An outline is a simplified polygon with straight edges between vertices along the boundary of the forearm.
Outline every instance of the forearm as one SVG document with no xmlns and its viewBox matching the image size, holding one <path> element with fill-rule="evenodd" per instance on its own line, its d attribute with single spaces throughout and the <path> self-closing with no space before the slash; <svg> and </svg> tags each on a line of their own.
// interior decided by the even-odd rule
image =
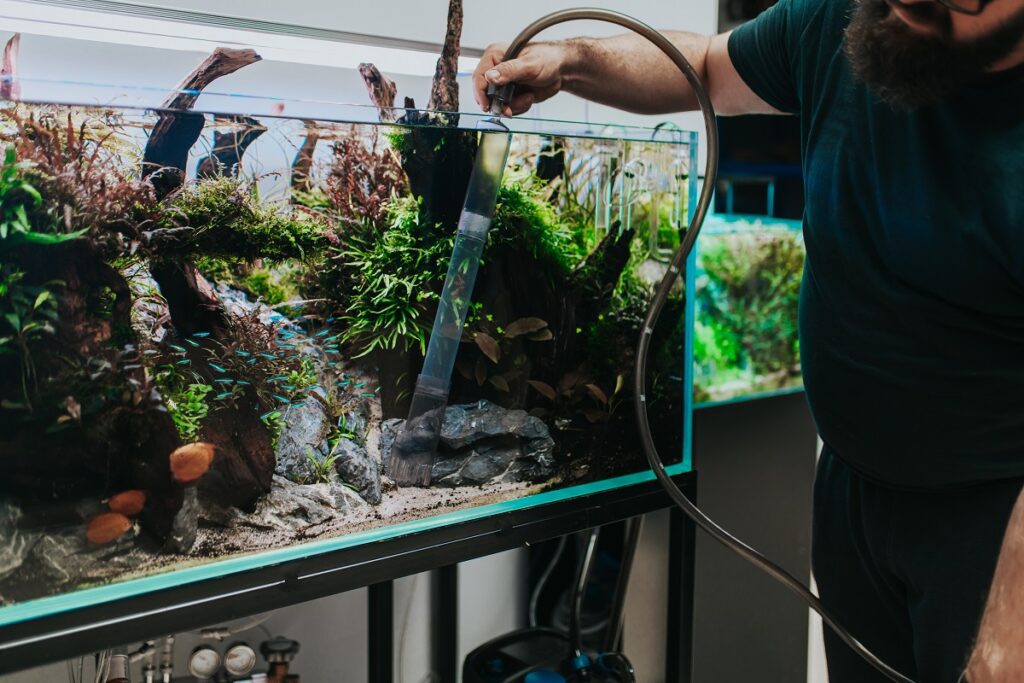
<svg viewBox="0 0 1024 683">
<path fill-rule="evenodd" d="M 967 679 L 972 683 L 1004 683 L 1024 681 L 1024 619 L 1024 492 L 1016 504 L 1008 524 L 996 570 L 979 631 L 977 641 L 968 666 Z"/>
<path fill-rule="evenodd" d="M 628 34 L 604 39 L 579 38 L 568 41 L 570 58 L 564 73 L 564 89 L 584 98 L 640 114 L 660 114 L 697 108 L 697 101 L 692 89 L 683 75 L 664 53 L 645 38 L 636 34 Z M 707 58 L 711 37 L 682 32 L 662 32 L 676 45 L 691 64 L 704 83 L 708 83 Z"/>
</svg>

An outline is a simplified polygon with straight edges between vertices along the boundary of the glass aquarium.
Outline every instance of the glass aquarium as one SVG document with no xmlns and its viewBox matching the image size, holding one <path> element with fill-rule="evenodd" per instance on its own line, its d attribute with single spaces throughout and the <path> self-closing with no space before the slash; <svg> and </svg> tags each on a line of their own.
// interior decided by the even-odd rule
<svg viewBox="0 0 1024 683">
<path fill-rule="evenodd" d="M 694 396 L 698 406 L 800 390 L 802 386 L 798 340 L 797 309 L 804 259 L 801 225 L 799 221 L 766 217 L 731 215 L 713 215 L 708 217 L 697 244 L 696 293 L 697 308 L 694 339 Z"/>
<path fill-rule="evenodd" d="M 21 80 L 20 99 L 0 106 L 0 465 L 0 623 L 272 563 L 473 514 L 494 514 L 600 486 L 625 485 L 644 469 L 631 406 L 633 351 L 652 286 L 662 276 L 695 197 L 696 135 L 523 119 L 509 120 L 511 146 L 464 324 L 457 331 L 458 350 L 428 486 L 397 486 L 390 475 L 391 446 L 403 431 L 447 273 L 484 116 L 239 96 L 187 87 L 172 92 Z M 690 377 L 685 335 L 686 306 L 680 286 L 655 337 L 647 401 L 663 454 L 685 470 L 683 434 Z"/>
</svg>

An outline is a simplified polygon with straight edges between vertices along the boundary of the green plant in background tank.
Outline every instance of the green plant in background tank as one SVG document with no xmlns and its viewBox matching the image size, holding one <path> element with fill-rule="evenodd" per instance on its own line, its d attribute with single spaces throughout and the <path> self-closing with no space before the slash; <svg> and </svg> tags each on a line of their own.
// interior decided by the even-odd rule
<svg viewBox="0 0 1024 683">
<path fill-rule="evenodd" d="M 751 229 L 734 232 L 710 234 L 704 238 L 700 253 L 700 266 L 705 276 L 698 287 L 699 318 L 695 332 L 695 359 L 704 375 L 700 383 L 705 392 L 710 390 L 709 381 L 717 385 L 738 384 L 747 376 L 748 391 L 788 386 L 799 373 L 799 349 L 797 339 L 797 309 L 804 252 L 799 233 L 789 229 Z"/>
</svg>

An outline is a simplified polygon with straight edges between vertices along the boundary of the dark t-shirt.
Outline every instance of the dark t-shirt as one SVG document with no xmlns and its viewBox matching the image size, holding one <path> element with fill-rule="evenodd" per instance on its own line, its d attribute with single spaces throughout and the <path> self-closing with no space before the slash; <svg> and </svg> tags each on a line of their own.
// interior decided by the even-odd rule
<svg viewBox="0 0 1024 683">
<path fill-rule="evenodd" d="M 1024 475 L 1024 67 L 997 74 L 946 101 L 910 112 L 894 112 L 854 78 L 840 44 L 852 3 L 847 0 L 783 0 L 731 35 L 728 47 L 734 66 L 751 89 L 772 106 L 800 116 L 806 196 L 804 230 L 807 255 L 800 301 L 800 345 L 808 400 L 822 438 L 850 465 L 878 481 L 904 487 L 941 488 Z"/>
</svg>

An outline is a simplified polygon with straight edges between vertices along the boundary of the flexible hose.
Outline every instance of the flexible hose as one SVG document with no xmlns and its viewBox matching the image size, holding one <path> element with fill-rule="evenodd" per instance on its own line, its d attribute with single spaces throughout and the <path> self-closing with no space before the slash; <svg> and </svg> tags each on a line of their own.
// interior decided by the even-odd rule
<svg viewBox="0 0 1024 683">
<path fill-rule="evenodd" d="M 892 668 L 871 652 L 844 628 L 814 594 L 792 575 L 751 547 L 729 533 L 699 509 L 679 488 L 668 473 L 655 445 L 647 412 L 646 393 L 646 368 L 653 330 L 676 281 L 683 273 L 710 205 L 717 177 L 718 159 L 718 133 L 712 101 L 699 76 L 689 62 L 671 41 L 653 28 L 627 15 L 607 10 L 588 8 L 555 12 L 533 22 L 514 39 L 504 55 L 504 62 L 515 58 L 526 44 L 539 32 L 554 25 L 575 20 L 592 20 L 613 23 L 639 34 L 661 50 L 685 76 L 696 96 L 706 126 L 708 147 L 704 183 L 688 229 L 682 232 L 681 244 L 671 260 L 668 270 L 652 297 L 637 346 L 634 373 L 634 393 L 635 409 L 642 447 L 649 464 L 659 482 L 673 501 L 701 529 L 717 541 L 760 569 L 794 593 L 809 606 L 838 637 L 869 664 L 890 679 L 899 683 L 915 683 L 911 679 Z"/>
</svg>

